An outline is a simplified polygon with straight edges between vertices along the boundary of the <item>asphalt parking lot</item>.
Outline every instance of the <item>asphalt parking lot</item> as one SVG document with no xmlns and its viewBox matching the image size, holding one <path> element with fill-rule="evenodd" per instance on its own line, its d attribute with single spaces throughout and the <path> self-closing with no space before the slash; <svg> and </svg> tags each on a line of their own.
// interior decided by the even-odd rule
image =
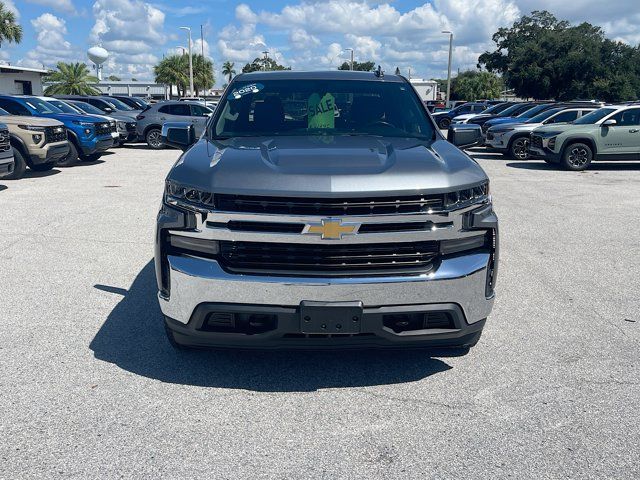
<svg viewBox="0 0 640 480">
<path fill-rule="evenodd" d="M 136 146 L 116 150 L 99 161 L 40 174 L 29 172 L 24 180 L 0 183 L 0 478 L 375 478 L 640 478 L 640 281 L 640 164 L 597 164 L 583 174 L 556 170 L 541 162 L 517 162 L 478 150 L 473 153 L 488 172 L 501 225 L 501 259 L 496 306 L 478 346 L 465 356 L 433 357 L 425 352 L 176 352 L 168 345 L 163 332 L 152 263 L 154 223 L 166 173 L 178 155 L 173 149 L 155 152 Z"/>
</svg>

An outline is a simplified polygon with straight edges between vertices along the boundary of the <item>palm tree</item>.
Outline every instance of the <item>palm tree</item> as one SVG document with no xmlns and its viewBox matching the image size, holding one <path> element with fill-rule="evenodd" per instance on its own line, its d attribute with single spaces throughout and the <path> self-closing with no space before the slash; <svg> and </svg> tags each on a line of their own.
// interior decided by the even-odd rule
<svg viewBox="0 0 640 480">
<path fill-rule="evenodd" d="M 10 43 L 21 43 L 23 31 L 21 26 L 16 23 L 16 17 L 14 12 L 10 11 L 5 7 L 4 3 L 0 2 L 0 46 L 3 41 L 6 41 Z"/>
<path fill-rule="evenodd" d="M 234 69 L 234 62 L 227 61 L 223 63 L 222 71 L 223 75 L 227 76 L 228 78 L 228 83 L 230 83 L 232 78 L 236 73 Z"/>
<path fill-rule="evenodd" d="M 178 95 L 183 97 L 183 94 L 186 90 L 189 83 L 189 76 L 188 55 L 172 55 L 162 59 L 154 68 L 155 80 L 156 82 L 171 86 L 176 85 L 178 90 Z"/>
<path fill-rule="evenodd" d="M 57 67 L 58 70 L 47 75 L 46 81 L 55 82 L 45 89 L 45 95 L 67 94 L 70 95 L 95 95 L 100 94 L 100 91 L 91 85 L 97 83 L 98 79 L 91 75 L 87 65 L 83 63 L 72 63 L 58 62 Z"/>
</svg>

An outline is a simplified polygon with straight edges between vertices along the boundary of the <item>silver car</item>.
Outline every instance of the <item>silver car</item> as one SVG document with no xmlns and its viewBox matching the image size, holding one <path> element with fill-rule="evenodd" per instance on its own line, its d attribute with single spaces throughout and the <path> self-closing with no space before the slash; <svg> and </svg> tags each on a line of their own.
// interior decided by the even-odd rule
<svg viewBox="0 0 640 480">
<path fill-rule="evenodd" d="M 170 101 L 151 105 L 137 116 L 137 134 L 139 138 L 147 143 L 152 149 L 159 149 L 163 147 L 161 136 L 162 127 L 165 122 L 190 122 L 194 127 L 196 135 L 199 137 L 204 130 L 208 119 L 213 111 L 209 108 L 194 102 L 176 101 Z"/>
<path fill-rule="evenodd" d="M 571 122 L 598 108 L 597 107 L 581 107 L 573 108 L 559 107 L 546 110 L 522 123 L 512 123 L 495 126 L 488 128 L 485 145 L 492 150 L 518 160 L 525 160 L 529 158 L 529 151 L 530 135 L 533 130 L 541 126 L 546 125 Z"/>
</svg>

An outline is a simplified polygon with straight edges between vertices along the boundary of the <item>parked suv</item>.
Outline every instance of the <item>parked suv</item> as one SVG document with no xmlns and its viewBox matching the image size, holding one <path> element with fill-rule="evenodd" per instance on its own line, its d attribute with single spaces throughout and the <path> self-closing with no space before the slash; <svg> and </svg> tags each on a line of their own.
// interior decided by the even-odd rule
<svg viewBox="0 0 640 480">
<path fill-rule="evenodd" d="M 64 102 L 79 111 L 80 113 L 103 117 L 113 123 L 115 127 L 114 145 L 121 145 L 126 143 L 135 141 L 137 139 L 136 132 L 136 121 L 129 116 L 117 112 L 107 115 L 97 108 L 90 104 L 82 101 L 57 99 L 58 102 Z M 54 102 L 55 106 L 59 104 Z"/>
<path fill-rule="evenodd" d="M 547 163 L 558 164 L 567 169 L 577 171 L 586 169 L 592 161 L 597 160 L 616 161 L 621 160 L 633 161 L 640 160 L 640 105 L 620 105 L 603 107 L 582 117 L 571 124 L 543 126 L 534 130 L 531 135 L 530 151 L 531 155 L 544 159 Z"/>
<path fill-rule="evenodd" d="M 595 110 L 597 107 L 584 107 L 572 108 L 558 107 L 544 111 L 522 123 L 499 125 L 494 126 L 488 129 L 486 137 L 486 146 L 496 152 L 501 153 L 515 159 L 524 160 L 529 158 L 529 150 L 530 135 L 533 130 L 543 125 L 562 124 L 572 122 Z"/>
<path fill-rule="evenodd" d="M 163 125 L 163 141 L 188 149 L 168 173 L 162 206 L 157 219 L 155 263 L 161 308 L 170 341 L 177 346 L 235 346 L 240 347 L 473 346 L 478 340 L 493 303 L 496 276 L 498 231 L 486 174 L 473 159 L 444 139 L 414 89 L 403 76 L 346 71 L 310 72 L 283 71 L 240 74 L 233 79 L 201 138 L 197 140 L 192 123 L 170 122 Z M 450 127 L 454 143 L 464 144 L 462 133 L 471 135 L 474 143 L 483 140 L 479 127 Z M 301 101 L 308 107 L 303 112 L 298 108 Z M 458 137 L 456 128 L 466 128 Z"/>
<path fill-rule="evenodd" d="M 198 136 L 204 131 L 207 121 L 213 110 L 207 107 L 194 102 L 180 101 L 169 101 L 151 105 L 136 117 L 137 123 L 137 134 L 140 140 L 146 141 L 149 147 L 156 149 L 162 148 L 161 135 L 162 126 L 165 122 L 186 121 L 192 123 Z"/>
<path fill-rule="evenodd" d="M 18 179 L 22 177 L 28 167 L 35 171 L 46 171 L 51 169 L 56 165 L 57 161 L 66 157 L 69 151 L 69 145 L 67 139 L 67 132 L 63 124 L 57 120 L 30 116 L 12 115 L 0 107 L 0 120 L 7 126 L 14 157 L 14 164 L 13 171 L 5 178 L 12 179 Z"/>
<path fill-rule="evenodd" d="M 10 136 L 8 128 L 4 123 L 0 123 L 0 178 L 6 177 L 12 173 L 14 168 L 14 157 L 13 150 L 10 143 Z"/>
<path fill-rule="evenodd" d="M 116 99 L 130 107 L 135 110 L 142 110 L 146 109 L 150 104 L 140 97 L 133 96 L 117 95 L 113 95 L 110 97 Z"/>
<path fill-rule="evenodd" d="M 134 120 L 136 116 L 141 110 L 140 109 L 131 107 L 128 105 L 113 97 L 107 96 L 70 95 L 57 95 L 54 97 L 66 100 L 74 100 L 86 102 L 100 110 L 103 115 L 108 115 L 119 114 L 127 117 Z"/>
<path fill-rule="evenodd" d="M 444 129 L 448 128 L 455 117 L 467 114 L 478 114 L 486 110 L 488 106 L 486 103 L 472 102 L 467 102 L 448 111 L 435 113 L 432 116 L 439 128 Z"/>
<path fill-rule="evenodd" d="M 14 115 L 29 116 L 54 119 L 63 123 L 67 131 L 69 139 L 68 155 L 57 164 L 70 165 L 76 162 L 78 158 L 85 161 L 92 161 L 97 159 L 109 148 L 114 144 L 111 135 L 111 126 L 109 122 L 101 118 L 88 115 L 81 115 L 65 113 L 53 105 L 33 96 L 12 96 L 0 95 L 0 107 Z"/>
</svg>

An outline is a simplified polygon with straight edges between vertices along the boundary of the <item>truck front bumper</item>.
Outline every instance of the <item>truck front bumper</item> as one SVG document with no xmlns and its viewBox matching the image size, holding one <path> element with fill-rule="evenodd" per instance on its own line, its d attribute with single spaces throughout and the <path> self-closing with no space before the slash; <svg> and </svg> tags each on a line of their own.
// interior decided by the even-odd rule
<svg viewBox="0 0 640 480">
<path fill-rule="evenodd" d="M 439 347 L 469 345 L 475 343 L 492 308 L 493 292 L 487 298 L 487 276 L 492 254 L 488 252 L 477 252 L 443 259 L 437 269 L 431 273 L 414 276 L 333 278 L 268 277 L 256 275 L 240 275 L 227 272 L 215 260 L 189 256 L 167 255 L 170 283 L 170 296 L 158 295 L 166 325 L 179 343 L 198 346 L 258 348 L 303 348 L 377 346 L 430 346 Z M 347 302 L 360 304 L 363 309 L 357 334 L 305 334 L 300 306 L 309 300 L 326 306 L 326 316 L 332 315 L 332 307 Z M 210 316 L 221 312 L 239 314 L 243 319 L 270 318 L 269 330 L 251 334 L 235 332 L 208 331 L 205 324 Z M 430 312 L 447 315 L 451 322 L 446 328 L 419 328 L 398 332 L 388 323 L 396 318 L 414 318 Z"/>
<path fill-rule="evenodd" d="M 67 156 L 69 152 L 69 145 L 67 141 L 62 142 L 64 143 L 52 144 L 47 144 L 41 152 L 44 151 L 44 155 L 34 154 L 30 155 L 30 159 L 32 163 L 37 165 L 40 164 L 52 162 L 59 160 Z"/>
</svg>

